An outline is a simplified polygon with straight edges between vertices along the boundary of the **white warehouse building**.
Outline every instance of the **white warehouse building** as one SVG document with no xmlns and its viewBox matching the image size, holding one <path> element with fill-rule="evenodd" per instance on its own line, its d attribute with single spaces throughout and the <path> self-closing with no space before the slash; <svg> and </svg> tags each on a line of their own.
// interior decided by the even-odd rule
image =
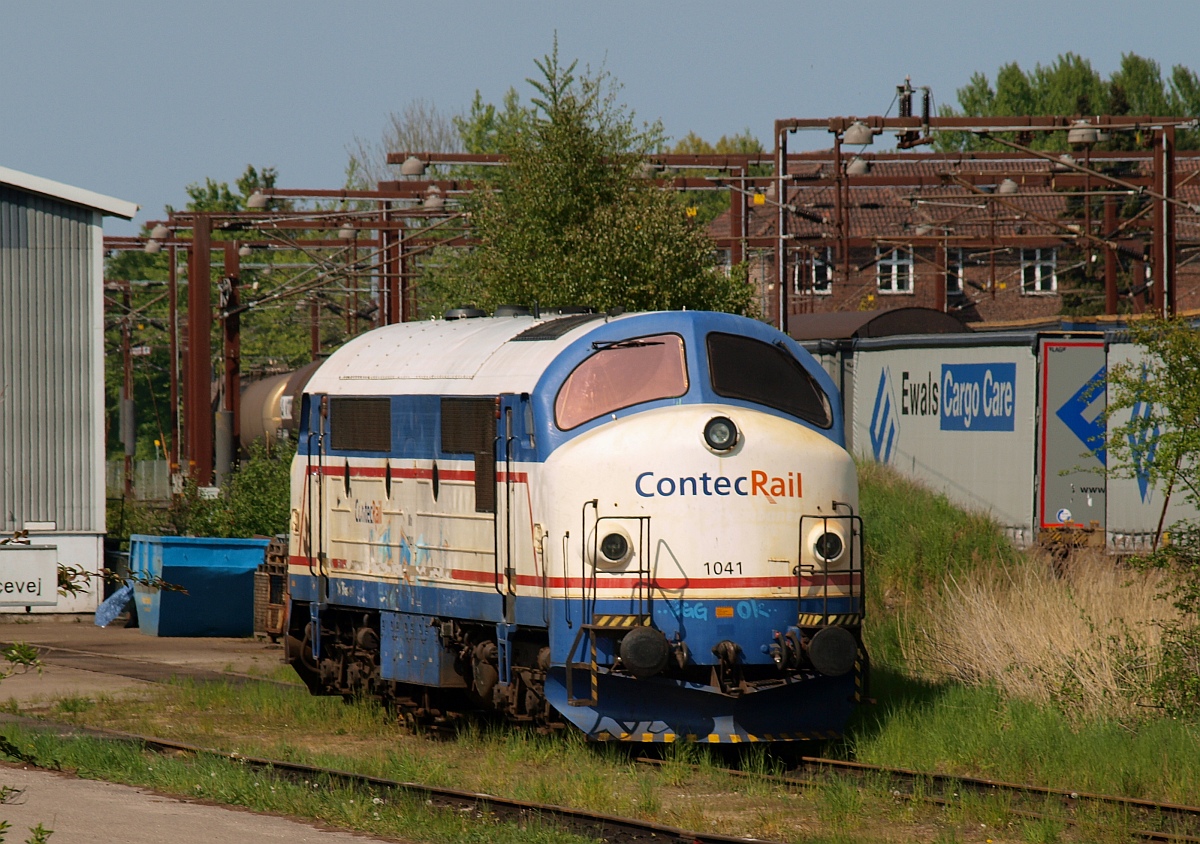
<svg viewBox="0 0 1200 844">
<path fill-rule="evenodd" d="M 132 219 L 139 206 L 131 203 L 0 166 L 0 541 L 27 529 L 32 544 L 54 548 L 58 563 L 97 573 L 102 569 L 105 526 L 104 334 L 103 291 L 103 216 Z M 86 594 L 58 599 L 57 606 L 33 606 L 33 611 L 82 612 L 94 610 L 104 589 L 97 579 Z M 15 554 L 0 554 L 0 566 L 14 567 Z M 25 607 L 6 606 L 0 610 L 26 612 Z"/>
</svg>

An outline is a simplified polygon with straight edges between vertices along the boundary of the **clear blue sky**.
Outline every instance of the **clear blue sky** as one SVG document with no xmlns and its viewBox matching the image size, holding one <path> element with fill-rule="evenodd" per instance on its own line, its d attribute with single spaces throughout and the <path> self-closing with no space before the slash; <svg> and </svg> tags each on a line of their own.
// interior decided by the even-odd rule
<svg viewBox="0 0 1200 844">
<path fill-rule="evenodd" d="M 673 138 L 693 131 L 710 140 L 748 128 L 768 146 L 775 118 L 883 114 L 906 75 L 947 103 L 976 70 L 991 77 L 1008 60 L 1029 69 L 1069 50 L 1088 58 L 1103 76 L 1115 69 L 1124 51 L 1200 70 L 1200 1 L 1132 2 L 921 0 L 917 2 L 647 2 L 317 2 L 298 0 L 199 2 L 0 0 L 0 165 L 138 203 L 143 208 L 134 224 L 109 219 L 106 233 L 131 235 L 141 221 L 160 217 L 164 204 L 185 205 L 185 185 L 210 177 L 231 182 L 250 164 L 277 167 L 282 187 L 337 188 L 343 181 L 348 145 L 356 135 L 377 139 L 389 113 L 420 97 L 451 113 L 467 108 L 476 90 L 493 103 L 512 85 L 526 98 L 534 59 L 548 52 L 557 31 L 561 57 L 607 68 L 624 86 L 620 97 L 643 119 L 660 118 Z"/>
</svg>

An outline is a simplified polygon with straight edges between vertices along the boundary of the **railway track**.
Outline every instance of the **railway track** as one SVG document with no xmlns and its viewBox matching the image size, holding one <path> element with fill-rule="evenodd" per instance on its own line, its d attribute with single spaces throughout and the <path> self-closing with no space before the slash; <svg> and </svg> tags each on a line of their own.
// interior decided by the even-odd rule
<svg viewBox="0 0 1200 844">
<path fill-rule="evenodd" d="M 1145 822 L 1167 821 L 1178 829 L 1127 829 L 1128 834 L 1141 840 L 1168 842 L 1176 844 L 1200 844 L 1200 836 L 1194 832 L 1200 828 L 1200 807 L 1111 795 L 1052 788 L 965 776 L 957 776 L 817 757 L 801 757 L 797 768 L 786 774 L 774 776 L 721 768 L 726 775 L 772 781 L 791 788 L 816 788 L 822 783 L 797 775 L 801 771 L 816 773 L 829 772 L 862 778 L 870 776 L 885 778 L 892 786 L 907 786 L 907 792 L 893 788 L 891 793 L 894 798 L 915 800 L 943 807 L 955 806 L 963 789 L 982 794 L 1017 795 L 1046 802 L 1058 801 L 1067 813 L 1054 815 L 1013 806 L 1006 809 L 1007 814 L 1027 820 L 1049 820 L 1076 826 L 1086 826 L 1089 822 L 1071 816 L 1086 805 L 1108 807 Z M 638 763 L 656 766 L 666 764 L 660 760 L 639 758 Z M 942 795 L 926 793 L 928 785 L 940 789 Z"/>
<path fill-rule="evenodd" d="M 1200 821 L 1200 807 L 1111 795 L 1063 789 L 1059 789 L 966 776 L 956 776 L 816 757 L 804 757 L 800 760 L 802 769 L 813 771 L 829 770 L 862 775 L 883 775 L 914 784 L 920 781 L 948 789 L 971 789 L 980 793 L 1011 793 L 1058 801 L 1068 808 L 1088 803 L 1122 809 L 1130 813 L 1154 814 L 1186 821 Z M 1184 838 L 1175 840 L 1190 840 L 1200 842 L 1200 838 Z"/>
<path fill-rule="evenodd" d="M 112 740 L 135 743 L 152 752 L 215 757 L 292 780 L 321 781 L 350 785 L 378 794 L 403 794 L 415 797 L 436 808 L 474 811 L 497 821 L 520 823 L 533 819 L 550 822 L 570 832 L 608 844 L 640 844 L 644 842 L 679 842 L 683 844 L 779 844 L 768 840 L 706 832 L 694 832 L 651 821 L 605 814 L 550 804 L 516 800 L 495 795 L 360 774 L 355 772 L 222 751 L 154 737 L 103 730 L 87 729 L 79 732 Z M 36 759 L 22 758 L 26 764 L 36 765 Z M 43 728 L 51 726 L 45 722 L 36 722 Z M 21 720 L 9 717 L 0 720 Z"/>
<path fill-rule="evenodd" d="M 835 773 L 842 776 L 883 778 L 892 785 L 892 796 L 942 806 L 954 806 L 966 789 L 979 794 L 1014 795 L 1030 802 L 1060 805 L 1063 811 L 1054 815 L 1015 806 L 1006 810 L 1011 816 L 1032 820 L 1050 820 L 1073 825 L 1086 825 L 1087 821 L 1075 817 L 1084 806 L 1103 806 L 1155 828 L 1129 829 L 1129 834 L 1142 840 L 1190 844 L 1200 844 L 1200 807 L 1066 789 L 1060 789 L 967 776 L 957 776 L 817 757 L 801 757 L 796 769 L 778 777 L 724 768 L 730 776 L 759 777 L 795 789 L 820 785 L 802 774 Z M 608 840 L 746 841 L 750 839 L 712 834 L 695 834 L 661 825 L 455 790 L 381 779 L 281 761 L 240 756 L 151 737 L 109 734 L 127 741 L 138 741 L 148 748 L 221 756 L 295 775 L 321 776 L 375 788 L 387 788 L 422 795 L 435 804 L 460 807 L 487 805 L 492 813 L 517 819 L 535 814 L 558 819 L 571 827 L 622 835 Z M 236 683 L 265 683 L 301 690 L 296 685 L 261 677 L 48 646 L 39 646 L 42 660 L 49 664 L 162 683 L 178 678 Z M 641 758 L 639 763 L 662 766 L 663 761 Z"/>
</svg>

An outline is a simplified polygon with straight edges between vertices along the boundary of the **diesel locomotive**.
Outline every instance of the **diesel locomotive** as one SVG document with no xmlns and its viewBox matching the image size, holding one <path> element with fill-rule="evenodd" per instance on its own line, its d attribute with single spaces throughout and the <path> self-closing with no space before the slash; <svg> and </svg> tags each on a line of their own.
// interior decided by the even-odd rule
<svg viewBox="0 0 1200 844">
<path fill-rule="evenodd" d="M 634 314 L 524 313 L 412 322 L 380 328 L 349 341 L 312 373 L 300 403 L 299 447 L 293 463 L 286 656 L 313 693 L 377 696 L 416 721 L 443 722 L 477 709 L 542 728 L 573 727 L 597 742 L 723 742 L 819 739 L 837 736 L 861 696 L 868 666 L 861 633 L 863 613 L 862 527 L 854 462 L 845 449 L 840 395 L 826 372 L 791 339 L 759 321 L 726 314 L 684 311 Z"/>
</svg>

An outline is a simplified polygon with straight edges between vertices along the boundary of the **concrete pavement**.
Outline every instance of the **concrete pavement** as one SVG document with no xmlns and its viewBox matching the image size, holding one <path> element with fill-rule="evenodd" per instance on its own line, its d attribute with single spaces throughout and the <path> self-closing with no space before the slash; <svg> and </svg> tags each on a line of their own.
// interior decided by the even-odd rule
<svg viewBox="0 0 1200 844">
<path fill-rule="evenodd" d="M 19 705 L 28 706 L 66 696 L 85 697 L 101 694 L 135 693 L 149 684 L 144 680 L 112 675 L 100 670 L 87 671 L 88 655 L 128 660 L 131 665 L 178 667 L 259 676 L 271 674 L 282 663 L 282 647 L 261 639 L 152 637 L 145 635 L 135 628 L 127 629 L 119 626 L 95 627 L 91 616 L 25 615 L 0 614 L 0 643 L 22 642 L 57 649 L 72 659 L 47 660 L 41 673 L 29 672 L 15 675 L 0 683 L 0 701 L 16 700 Z"/>
<path fill-rule="evenodd" d="M 28 830 L 39 824 L 53 831 L 50 844 L 160 844 L 165 841 L 239 844 L 246 842 L 287 842 L 291 844 L 360 844 L 365 840 L 396 840 L 318 829 L 302 821 L 186 801 L 137 788 L 0 764 L 0 787 L 19 790 L 0 805 L 0 820 L 7 820 L 13 827 L 8 833 L 9 841 L 26 841 Z"/>
<path fill-rule="evenodd" d="M 374 837 L 318 829 L 305 822 L 183 800 L 137 788 L 90 780 L 0 762 L 0 789 L 13 789 L 0 805 L 0 819 L 10 822 L 9 841 L 26 841 L 29 829 L 39 824 L 54 831 L 50 844 L 98 844 L 119 841 L 131 844 L 158 844 L 167 840 L 221 844 L 286 841 L 290 844 L 346 844 Z M 19 709 L 32 710 L 63 696 L 90 697 L 100 694 L 135 694 L 153 684 L 148 681 L 86 669 L 90 658 L 97 668 L 113 666 L 113 658 L 126 661 L 135 672 L 174 666 L 251 675 L 269 674 L 281 663 L 282 647 L 259 639 L 197 639 L 151 637 L 123 627 L 97 628 L 90 617 L 0 615 L 0 642 L 23 642 L 53 649 L 42 672 L 20 673 L 0 682 L 0 701 L 16 700 Z M 71 665 L 54 664 L 55 657 Z"/>
</svg>

